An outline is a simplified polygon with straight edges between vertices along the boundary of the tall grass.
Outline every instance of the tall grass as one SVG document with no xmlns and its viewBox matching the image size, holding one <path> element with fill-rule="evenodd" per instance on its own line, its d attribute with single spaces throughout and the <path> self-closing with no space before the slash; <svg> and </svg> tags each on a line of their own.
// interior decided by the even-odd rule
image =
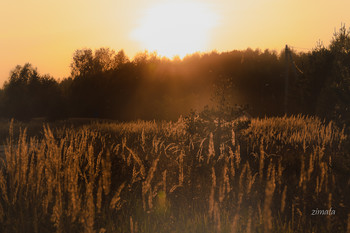
<svg viewBox="0 0 350 233">
<path fill-rule="evenodd" d="M 227 123 L 228 131 L 213 131 L 202 134 L 187 133 L 184 118 L 174 123 L 138 122 L 117 124 L 113 123 L 95 123 L 76 128 L 65 129 L 54 133 L 48 125 L 44 126 L 41 137 L 28 137 L 25 130 L 20 131 L 19 137 L 14 137 L 11 126 L 4 158 L 0 167 L 0 232 L 346 232 L 350 227 L 349 157 L 347 135 L 331 123 L 327 124 L 316 118 L 298 116 L 279 118 L 253 119 L 248 127 L 236 128 L 237 122 Z M 337 212 L 333 215 L 312 215 L 313 209 L 326 210 L 331 208 Z"/>
</svg>

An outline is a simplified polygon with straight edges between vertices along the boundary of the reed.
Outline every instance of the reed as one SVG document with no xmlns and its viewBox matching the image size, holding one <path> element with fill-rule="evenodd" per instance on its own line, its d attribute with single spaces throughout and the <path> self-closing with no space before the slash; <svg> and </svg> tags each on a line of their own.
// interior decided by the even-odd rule
<svg viewBox="0 0 350 233">
<path fill-rule="evenodd" d="M 349 232 L 349 188 L 345 184 L 350 182 L 347 168 L 349 155 L 347 135 L 333 124 L 312 117 L 294 116 L 278 118 L 252 119 L 249 127 L 238 130 L 233 128 L 234 123 L 223 123 L 229 130 L 218 138 L 217 131 L 193 134 L 186 133 L 186 124 L 182 118 L 175 122 L 156 122 L 106 123 L 96 122 L 76 128 L 66 128 L 59 130 L 45 124 L 40 137 L 28 136 L 25 129 L 14 135 L 14 123 L 11 124 L 4 156 L 0 163 L 0 232 L 210 232 Z M 336 215 L 311 216 L 314 208 L 323 209 L 335 209 Z"/>
</svg>

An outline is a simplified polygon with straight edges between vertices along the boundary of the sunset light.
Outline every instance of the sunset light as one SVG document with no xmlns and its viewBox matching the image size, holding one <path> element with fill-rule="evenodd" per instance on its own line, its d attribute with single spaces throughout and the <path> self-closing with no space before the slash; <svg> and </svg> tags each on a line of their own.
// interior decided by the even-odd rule
<svg viewBox="0 0 350 233">
<path fill-rule="evenodd" d="M 312 49 L 317 41 L 322 40 L 326 46 L 332 37 L 332 32 L 343 23 L 349 26 L 350 18 L 348 11 L 350 5 L 350 1 L 346 0 L 332 1 L 313 1 L 292 0 L 280 1 L 272 0 L 260 1 L 256 0 L 248 1 L 216 0 L 131 0 L 125 1 L 113 0 L 80 0 L 74 1 L 66 0 L 56 1 L 34 0 L 1 0 L 0 5 L 0 34 L 0 86 L 8 79 L 9 73 L 16 65 L 28 62 L 39 68 L 40 72 L 49 74 L 57 78 L 69 77 L 72 55 L 76 49 L 87 48 L 97 49 L 101 47 L 108 47 L 115 50 L 123 49 L 128 57 L 132 59 L 137 53 L 147 50 L 150 52 L 155 51 L 160 55 L 171 58 L 176 54 L 182 57 L 197 51 L 208 52 L 215 50 L 219 52 L 238 49 L 255 48 L 275 50 L 279 52 L 288 44 L 296 47 Z"/>
<path fill-rule="evenodd" d="M 102 233 L 185 232 L 217 233 L 236 232 L 325 232 L 350 233 L 350 0 L 331 1 L 327 0 L 127 0 L 0 0 L 0 233 L 24 232 L 28 233 L 97 232 Z"/>
<path fill-rule="evenodd" d="M 218 17 L 209 6 L 201 3 L 193 2 L 175 2 L 171 3 L 157 4 L 145 10 L 139 21 L 139 26 L 132 31 L 131 38 L 137 41 L 146 49 L 150 51 L 157 51 L 157 53 L 163 56 L 172 57 L 176 55 L 183 57 L 187 54 L 199 51 L 206 51 L 211 35 L 211 31 L 218 23 Z"/>
</svg>

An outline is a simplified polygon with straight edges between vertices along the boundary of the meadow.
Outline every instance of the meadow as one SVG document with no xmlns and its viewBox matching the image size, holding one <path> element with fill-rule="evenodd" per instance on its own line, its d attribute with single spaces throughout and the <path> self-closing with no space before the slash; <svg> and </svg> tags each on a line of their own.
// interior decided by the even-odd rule
<svg viewBox="0 0 350 233">
<path fill-rule="evenodd" d="M 180 118 L 173 122 L 139 121 L 124 123 L 101 121 L 82 122 L 75 124 L 71 122 L 61 122 L 52 124 L 8 122 L 1 123 L 1 140 L 5 145 L 0 164 L 0 232 L 8 233 L 19 232 L 168 232 L 309 232 L 350 232 L 350 155 L 349 137 L 343 129 L 330 122 L 326 122 L 317 118 L 299 116 L 264 118 L 240 118 L 233 121 L 208 121 L 198 116 Z"/>
</svg>

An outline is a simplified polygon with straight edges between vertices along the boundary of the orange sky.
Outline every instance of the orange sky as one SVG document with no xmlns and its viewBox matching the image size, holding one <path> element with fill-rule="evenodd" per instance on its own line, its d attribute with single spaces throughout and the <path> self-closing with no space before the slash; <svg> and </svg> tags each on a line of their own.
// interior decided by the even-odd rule
<svg viewBox="0 0 350 233">
<path fill-rule="evenodd" d="M 0 86 L 8 78 L 10 70 L 18 64 L 22 65 L 27 62 L 32 63 L 42 75 L 48 73 L 58 79 L 69 76 L 69 67 L 74 49 L 89 48 L 109 47 L 117 51 L 123 48 L 129 57 L 133 57 L 137 51 L 156 49 L 160 42 L 169 38 L 158 35 L 154 35 L 155 40 L 161 38 L 157 43 L 151 44 L 152 37 L 139 35 L 149 30 L 155 34 L 163 32 L 171 26 L 178 46 L 185 45 L 181 50 L 192 52 L 198 48 L 202 51 L 244 49 L 248 47 L 264 49 L 268 48 L 280 51 L 287 44 L 302 48 L 313 48 L 318 40 L 322 40 L 326 46 L 332 38 L 332 33 L 343 23 L 350 27 L 350 0 L 266 0 L 262 1 L 254 0 L 187 0 L 185 5 L 177 5 L 180 0 L 59 0 L 1 0 L 0 5 Z M 170 15 L 176 19 L 176 23 L 191 21 L 190 25 L 195 28 L 202 28 L 201 35 L 192 40 L 205 40 L 191 43 L 200 46 L 190 49 L 191 44 L 184 44 L 188 41 L 180 33 L 190 33 L 194 36 L 199 34 L 189 28 L 178 32 L 173 28 L 177 25 L 160 19 Z M 176 12 L 161 14 L 153 9 L 170 9 L 161 7 L 170 5 Z M 153 18 L 147 21 L 158 25 L 153 28 L 144 24 L 150 14 Z M 193 20 L 186 19 L 193 11 Z M 209 26 L 208 18 L 215 22 Z M 185 6 L 188 11 L 181 11 Z M 193 5 L 187 7 L 188 1 Z M 199 21 L 204 24 L 199 26 Z"/>
</svg>

